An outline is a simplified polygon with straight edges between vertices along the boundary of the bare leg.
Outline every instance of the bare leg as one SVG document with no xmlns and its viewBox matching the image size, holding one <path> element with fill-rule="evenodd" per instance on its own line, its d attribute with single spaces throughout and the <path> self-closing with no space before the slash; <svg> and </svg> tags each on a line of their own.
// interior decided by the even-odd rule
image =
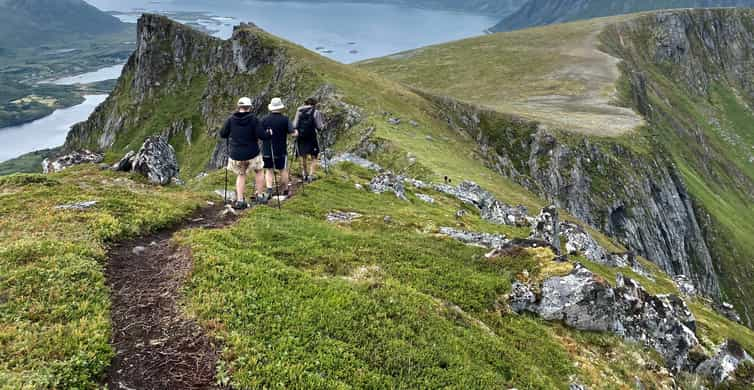
<svg viewBox="0 0 754 390">
<path fill-rule="evenodd" d="M 274 180 L 273 174 L 274 176 L 273 170 L 269 169 L 265 169 L 265 180 L 266 188 L 268 188 L 266 189 L 273 188 Z"/>
<path fill-rule="evenodd" d="M 285 169 L 281 170 L 281 183 L 280 183 L 282 191 L 284 191 L 288 189 L 289 179 L 289 169 Z"/>
<path fill-rule="evenodd" d="M 236 181 L 236 187 L 237 201 L 241 201 L 245 200 L 244 194 L 245 192 L 246 180 L 246 176 L 244 175 L 238 175 Z"/>
<path fill-rule="evenodd" d="M 255 190 L 257 195 L 260 195 L 264 193 L 266 189 L 266 184 L 265 175 L 263 170 L 260 170 L 255 172 Z"/>
<path fill-rule="evenodd" d="M 315 175 L 318 168 L 318 163 L 319 161 L 317 157 L 311 156 L 310 159 L 311 159 L 309 165 L 309 174 L 311 175 Z"/>
<path fill-rule="evenodd" d="M 300 157 L 300 161 L 302 168 L 303 172 L 302 173 L 304 179 L 309 175 L 309 171 L 307 170 L 308 162 L 308 157 L 305 155 Z"/>
</svg>

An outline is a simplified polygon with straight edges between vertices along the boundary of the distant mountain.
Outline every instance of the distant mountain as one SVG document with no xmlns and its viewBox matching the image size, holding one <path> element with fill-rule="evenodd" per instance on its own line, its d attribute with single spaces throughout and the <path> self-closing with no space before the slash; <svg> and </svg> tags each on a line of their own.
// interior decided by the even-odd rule
<svg viewBox="0 0 754 390">
<path fill-rule="evenodd" d="M 345 0 L 351 2 L 397 4 L 420 8 L 439 9 L 455 11 L 472 12 L 501 17 L 509 15 L 518 9 L 528 1 L 526 0 L 466 0 L 462 1 L 454 0 L 360 0 Z M 312 3 L 317 2 L 325 2 L 328 0 L 298 0 Z"/>
<path fill-rule="evenodd" d="M 0 48 L 34 47 L 48 43 L 59 42 L 70 39 L 118 32 L 124 30 L 127 25 L 116 18 L 99 10 L 95 7 L 82 0 L 0 0 Z"/>
<path fill-rule="evenodd" d="M 663 9 L 684 8 L 721 7 L 754 7 L 754 0 L 530 0 L 517 11 L 504 19 L 490 30 L 497 32 L 509 31 L 531 27 L 599 17 L 624 14 L 636 12 Z"/>
</svg>

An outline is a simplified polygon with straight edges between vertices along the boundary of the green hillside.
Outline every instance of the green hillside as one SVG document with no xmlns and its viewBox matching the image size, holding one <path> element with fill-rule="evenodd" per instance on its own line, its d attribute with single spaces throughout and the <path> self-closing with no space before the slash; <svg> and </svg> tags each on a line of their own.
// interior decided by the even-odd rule
<svg viewBox="0 0 754 390">
<path fill-rule="evenodd" d="M 571 273 L 578 261 L 596 275 L 594 281 L 603 286 L 615 285 L 619 273 L 639 282 L 649 295 L 680 293 L 671 279 L 657 267 L 639 258 L 640 269 L 593 264 L 581 252 L 559 262 L 550 247 L 513 246 L 492 257 L 487 248 L 465 245 L 440 234 L 443 226 L 525 240 L 531 228 L 496 224 L 482 218 L 478 209 L 433 187 L 405 186 L 406 199 L 366 190 L 376 173 L 347 162 L 335 166 L 320 180 L 300 190 L 279 208 L 259 206 L 225 223 L 219 223 L 216 189 L 223 187 L 223 144 L 215 135 L 239 95 L 250 95 L 259 114 L 272 96 L 282 96 L 290 106 L 310 95 L 319 96 L 330 127 L 324 138 L 336 153 L 353 151 L 399 174 L 433 183 L 475 181 L 504 203 L 527 206 L 534 217 L 549 200 L 517 177 L 504 178 L 479 140 L 504 143 L 494 128 L 525 140 L 537 127 L 530 122 L 417 91 L 360 68 L 337 63 L 250 26 L 240 26 L 228 42 L 216 39 L 159 16 L 145 15 L 139 23 L 139 48 L 131 57 L 111 97 L 86 122 L 73 129 L 65 145 L 66 151 L 88 148 L 105 152 L 108 164 L 139 148 L 147 135 L 165 134 L 177 153 L 185 185 L 153 187 L 141 177 L 81 165 L 53 175 L 11 175 L 0 180 L 0 388 L 95 388 L 124 379 L 123 385 L 169 377 L 174 369 L 199 375 L 200 370 L 174 357 L 171 331 L 159 337 L 135 337 L 132 347 L 108 343 L 146 325 L 135 322 L 114 330 L 113 313 L 124 313 L 123 303 L 111 297 L 130 293 L 148 309 L 151 293 L 172 303 L 182 319 L 200 329 L 183 340 L 193 348 L 195 340 L 210 338 L 210 383 L 235 388 L 487 388 L 568 389 L 577 383 L 593 388 L 631 388 L 639 383 L 648 388 L 701 388 L 712 383 L 688 371 L 672 373 L 655 350 L 608 333 L 578 331 L 560 322 L 513 312 L 508 300 L 514 282 L 537 283 Z M 688 356 L 694 364 L 710 356 L 721 342 L 734 338 L 748 351 L 754 351 L 754 332 L 717 314 L 706 298 L 685 298 L 696 319 L 693 332 L 699 343 Z M 166 291 L 108 291 L 113 273 L 113 252 L 125 251 L 133 262 L 156 265 L 148 280 L 156 280 L 177 261 L 189 264 L 176 278 L 178 297 Z M 136 378 L 120 378 L 124 355 L 154 351 L 158 362 Z M 622 252 L 622 246 L 565 212 L 562 218 L 580 223 L 608 251 Z M 735 389 L 748 387 L 751 365 L 744 365 L 726 385 Z M 194 228 L 180 230 L 172 237 L 148 235 L 180 220 Z M 84 201 L 99 202 L 86 210 L 59 210 L 55 206 Z M 350 222 L 328 223 L 328 216 L 335 212 L 359 214 Z M 654 146 L 647 141 L 626 152 L 645 156 Z M 170 327 L 175 317 L 149 325 Z M 614 137 L 594 147 L 611 149 Z M 145 234 L 141 242 L 127 240 Z M 167 252 L 150 252 L 154 246 Z"/>
<path fill-rule="evenodd" d="M 128 27 L 118 19 L 101 11 L 82 0 L 1 0 L 0 5 L 0 47 L 5 49 L 35 47 L 100 35 L 117 33 L 124 30 Z"/>
<path fill-rule="evenodd" d="M 432 94 L 451 96 L 498 111 L 540 121 L 555 132 L 559 141 L 572 146 L 589 143 L 605 145 L 604 154 L 617 162 L 613 171 L 592 173 L 592 187 L 604 189 L 625 187 L 624 177 L 645 164 L 665 165 L 664 158 L 670 155 L 672 166 L 693 198 L 694 209 L 722 285 L 724 298 L 736 301 L 744 315 L 754 304 L 748 296 L 754 287 L 747 276 L 754 272 L 754 254 L 746 239 L 754 229 L 752 144 L 752 96 L 749 76 L 753 57 L 749 50 L 736 54 L 725 50 L 724 41 L 745 40 L 752 32 L 752 12 L 743 10 L 718 10 L 714 11 L 678 11 L 674 13 L 601 19 L 486 36 L 422 49 L 362 63 L 362 67 Z M 623 202 L 630 204 L 636 193 L 604 195 L 603 210 L 588 211 L 597 227 L 606 226 L 610 233 L 630 240 L 613 219 L 625 219 L 626 215 L 616 216 L 612 205 Z M 731 26 L 711 43 L 701 41 L 715 22 Z M 531 164 L 526 146 L 522 174 L 537 175 L 538 167 Z M 625 117 L 640 114 L 645 125 L 626 126 Z M 503 145 L 498 151 L 504 154 L 520 154 L 515 145 Z M 671 23 L 680 23 L 686 30 L 682 33 L 670 30 Z M 568 197 L 564 190 L 551 189 L 552 197 Z M 601 96 L 601 103 L 609 102 L 609 107 L 595 104 L 593 96 Z M 549 167 L 569 164 L 552 160 Z M 624 148 L 634 151 L 635 156 L 626 156 Z M 727 66 L 742 72 L 738 77 Z M 489 128 L 493 134 L 501 129 Z"/>
</svg>

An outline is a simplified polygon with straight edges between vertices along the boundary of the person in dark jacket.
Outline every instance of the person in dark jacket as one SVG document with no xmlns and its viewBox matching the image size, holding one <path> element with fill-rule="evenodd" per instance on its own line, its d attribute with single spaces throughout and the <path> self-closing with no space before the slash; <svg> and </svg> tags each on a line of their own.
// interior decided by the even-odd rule
<svg viewBox="0 0 754 390">
<path fill-rule="evenodd" d="M 292 122 L 283 113 L 286 107 L 280 98 L 273 98 L 271 102 L 268 106 L 270 113 L 261 122 L 261 128 L 263 132 L 263 144 L 264 166 L 266 173 L 266 181 L 268 194 L 272 194 L 275 182 L 273 169 L 281 173 L 279 186 L 283 188 L 283 196 L 289 196 L 289 178 L 287 152 L 287 139 L 290 134 L 294 137 L 298 135 L 293 128 Z M 276 191 L 279 196 L 281 190 L 277 187 Z"/>
<path fill-rule="evenodd" d="M 322 113 L 317 108 L 317 100 L 313 98 L 308 98 L 305 102 L 304 106 L 298 108 L 293 124 L 294 129 L 298 132 L 297 145 L 297 158 L 302 159 L 303 175 L 304 181 L 310 182 L 314 180 L 320 151 L 320 146 L 318 140 L 318 132 L 324 130 L 324 119 Z"/>
<path fill-rule="evenodd" d="M 237 201 L 234 206 L 237 210 L 249 207 L 244 196 L 246 184 L 246 177 L 253 172 L 255 173 L 256 196 L 258 202 L 263 203 L 267 201 L 264 192 L 265 184 L 263 172 L 263 159 L 260 152 L 259 143 L 261 132 L 258 119 L 251 111 L 252 105 L 250 98 L 244 97 L 239 100 L 237 111 L 226 122 L 220 133 L 220 138 L 229 139 L 229 160 L 227 168 L 237 175 L 236 184 Z"/>
</svg>

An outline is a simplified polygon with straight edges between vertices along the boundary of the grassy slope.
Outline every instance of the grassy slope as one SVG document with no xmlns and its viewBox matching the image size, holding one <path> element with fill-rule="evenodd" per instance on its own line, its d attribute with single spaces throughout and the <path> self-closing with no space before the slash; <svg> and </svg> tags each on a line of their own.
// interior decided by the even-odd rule
<svg viewBox="0 0 754 390">
<path fill-rule="evenodd" d="M 219 379 L 240 386 L 302 386 L 336 388 L 361 385 L 408 387 L 436 386 L 463 387 L 516 386 L 520 388 L 566 388 L 573 374 L 594 387 L 607 382 L 631 387 L 637 374 L 651 387 L 669 379 L 657 370 L 658 357 L 610 336 L 575 332 L 526 316 L 511 315 L 496 305 L 514 278 L 540 278 L 569 271 L 548 261 L 552 253 L 525 250 L 496 260 L 484 260 L 482 249 L 470 248 L 433 234 L 442 225 L 525 236 L 525 230 L 488 225 L 473 213 L 457 222 L 454 212 L 464 205 L 433 192 L 439 203 L 431 207 L 412 196 L 409 203 L 356 190 L 353 182 L 367 183 L 370 174 L 354 167 L 345 167 L 308 189 L 306 195 L 291 201 L 281 213 L 264 207 L 243 218 L 238 225 L 228 230 L 184 232 L 179 241 L 193 249 L 196 265 L 187 293 L 186 308 L 227 345 Z M 221 172 L 191 184 L 192 192 L 136 186 L 132 188 L 112 174 L 83 169 L 44 179 L 37 176 L 12 176 L 1 181 L 3 239 L 23 247 L 29 232 L 37 232 L 56 249 L 0 252 L 0 265 L 33 275 L 51 267 L 48 263 L 63 254 L 86 263 L 80 285 L 63 284 L 59 292 L 48 293 L 48 278 L 26 277 L 22 292 L 2 285 L 1 296 L 0 387 L 15 387 L 20 383 L 92 386 L 112 352 L 107 344 L 107 304 L 101 270 L 103 241 L 153 228 L 185 215 L 206 192 L 221 187 Z M 395 167 L 404 167 L 407 152 L 417 156 L 424 176 L 441 182 L 442 175 L 478 181 L 505 201 L 537 207 L 541 201 L 478 164 L 473 141 L 447 128 L 447 124 L 431 116 L 433 105 L 405 88 L 365 72 L 330 61 L 285 42 L 267 36 L 275 44 L 285 46 L 300 67 L 311 70 L 312 83 L 332 82 L 345 101 L 365 108 L 365 120 L 340 141 L 338 149 L 350 147 L 367 126 L 375 126 L 377 137 L 393 142 L 391 158 L 378 157 Z M 57 333 L 46 325 L 55 320 L 44 308 L 81 306 L 87 309 L 75 319 L 95 329 L 93 339 L 76 334 L 68 324 Z M 736 334 L 746 343 L 754 339 L 748 330 L 703 313 L 707 323 L 701 325 L 714 341 Z M 184 165 L 200 170 L 214 142 L 200 131 L 194 143 L 195 157 L 181 143 L 176 145 Z M 153 125 L 176 111 L 169 98 L 156 106 L 142 128 L 131 129 L 135 138 L 161 129 Z M 93 211 L 78 213 L 52 213 L 49 205 L 91 198 L 103 200 Z M 365 216 L 350 227 L 326 224 L 322 217 L 333 209 L 358 211 Z M 652 292 L 674 292 L 673 284 L 658 274 L 658 283 L 640 278 Z M 387 125 L 383 111 L 419 122 L 419 127 Z M 40 302 L 55 300 L 38 306 L 42 317 L 23 318 L 29 296 Z M 597 273 L 613 281 L 616 270 L 588 264 Z M 70 347 L 61 351 L 41 342 L 49 339 Z M 13 184 L 32 180 L 50 184 L 36 187 Z M 24 269 L 16 264 L 31 259 L 35 263 Z M 67 271 L 77 263 L 70 262 L 55 270 Z M 33 360 L 24 357 L 31 349 L 38 353 Z M 2 274 L 0 283 L 16 282 Z M 93 293 L 81 294 L 79 288 L 91 288 Z M 93 340 L 85 349 L 82 340 Z"/>
<path fill-rule="evenodd" d="M 500 387 L 535 388 L 566 388 L 573 374 L 591 386 L 608 382 L 616 386 L 630 386 L 636 373 L 649 385 L 659 385 L 669 379 L 651 367 L 658 357 L 612 336 L 576 332 L 530 317 L 510 314 L 500 305 L 514 278 L 539 279 L 569 272 L 571 266 L 549 262 L 553 254 L 548 250 L 519 251 L 499 259 L 484 259 L 485 249 L 469 247 L 435 234 L 441 226 L 507 234 L 512 237 L 528 236 L 528 230 L 490 225 L 471 212 L 460 221 L 454 217 L 461 202 L 430 191 L 414 191 L 432 195 L 438 203 L 428 205 L 411 194 L 407 203 L 390 194 L 378 195 L 354 188 L 354 183 L 366 184 L 373 174 L 351 166 L 344 166 L 287 204 L 282 211 L 260 208 L 226 231 L 186 231 L 178 241 L 191 247 L 197 264 L 188 288 L 187 308 L 226 343 L 221 377 L 240 388 L 281 386 L 315 388 L 377 387 L 382 388 L 481 388 Z M 350 226 L 325 223 L 325 215 L 332 210 L 351 211 L 364 215 Z M 661 278 L 658 284 L 642 279 L 653 291 L 668 292 L 674 289 Z M 588 264 L 594 271 L 614 280 L 615 271 Z"/>
<path fill-rule="evenodd" d="M 615 141 L 636 150 L 639 145 L 657 143 L 669 151 L 684 178 L 689 190 L 696 200 L 713 218 L 712 227 L 715 239 L 712 246 L 717 259 L 727 298 L 742 306 L 754 287 L 749 276 L 754 274 L 754 252 L 748 242 L 754 231 L 754 211 L 751 207 L 751 199 L 743 193 L 727 165 L 732 164 L 753 181 L 754 167 L 750 162 L 752 139 L 752 112 L 729 85 L 720 84 L 708 99 L 692 97 L 666 69 L 651 64 L 651 58 L 638 58 L 632 66 L 647 71 L 660 94 L 650 97 L 652 106 L 668 115 L 663 118 L 652 118 L 652 123 L 635 132 L 618 137 Z M 566 94 L 579 89 L 579 85 L 552 76 L 557 69 L 572 66 L 575 58 L 554 55 L 552 50 L 574 39 L 581 39 L 595 33 L 602 26 L 640 18 L 634 15 L 574 23 L 486 36 L 422 49 L 412 52 L 364 62 L 362 67 L 432 93 L 452 96 L 499 110 L 536 118 L 537 114 L 522 111 L 516 102 L 549 93 Z M 709 142 L 700 146 L 694 135 L 677 130 L 680 126 L 701 131 Z M 619 102 L 631 101 L 627 88 L 620 80 L 614 101 Z M 720 119 L 721 127 L 709 124 L 710 113 Z M 610 47 L 619 47 L 621 38 L 611 37 Z M 705 159 L 710 152 L 706 147 L 712 147 L 712 162 Z M 614 55 L 621 56 L 621 50 L 613 50 Z M 646 53 L 652 53 L 651 48 L 644 48 Z M 643 146 L 638 151 L 647 152 Z"/>
<path fill-rule="evenodd" d="M 103 264 L 107 242 L 162 227 L 185 216 L 199 204 L 200 196 L 171 189 L 164 190 L 146 186 L 140 182 L 100 172 L 91 167 L 46 177 L 39 175 L 13 175 L 0 178 L 0 388 L 90 388 L 97 382 L 108 366 L 113 352 L 110 347 L 109 294 L 104 281 Z M 100 203 L 89 211 L 57 211 L 52 208 L 57 205 L 96 199 Z"/>
</svg>

